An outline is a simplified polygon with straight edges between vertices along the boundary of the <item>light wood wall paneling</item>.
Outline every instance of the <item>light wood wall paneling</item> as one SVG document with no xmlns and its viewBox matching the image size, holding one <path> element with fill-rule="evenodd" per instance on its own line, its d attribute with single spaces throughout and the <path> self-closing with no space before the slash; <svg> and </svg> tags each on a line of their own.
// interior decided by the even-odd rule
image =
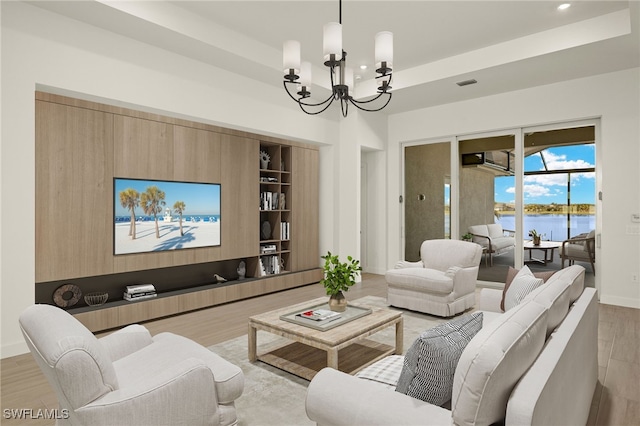
<svg viewBox="0 0 640 426">
<path fill-rule="evenodd" d="M 113 210 L 111 173 L 113 167 L 112 118 L 110 114 L 44 102 L 36 102 L 36 194 L 35 198 L 36 234 L 36 282 L 41 282 L 72 277 L 110 273 L 112 268 L 110 256 L 104 254 L 112 249 L 112 214 Z"/>
<path fill-rule="evenodd" d="M 222 157 L 221 171 L 222 193 L 221 220 L 222 224 L 221 247 L 223 258 L 241 258 L 258 255 L 259 249 L 259 141 L 227 135 L 222 135 Z"/>
<path fill-rule="evenodd" d="M 173 125 L 160 122 L 124 116 L 114 116 L 114 152 L 114 177 L 149 179 L 172 180 L 174 176 Z"/>
<path fill-rule="evenodd" d="M 319 155 L 319 150 L 293 147 L 292 151 L 291 202 L 291 267 L 294 272 L 318 267 L 320 263 L 319 244 Z"/>
<path fill-rule="evenodd" d="M 214 183 L 220 183 L 221 175 L 220 169 L 221 165 L 221 134 L 209 131 L 175 125 L 173 128 L 174 134 L 173 138 L 174 144 L 174 163 L 173 167 L 174 171 L 173 179 L 179 181 L 201 182 Z M 231 159 L 225 159 L 226 162 Z"/>
<path fill-rule="evenodd" d="M 270 136 L 263 135 L 192 121 L 124 107 L 111 105 L 44 92 L 36 92 L 36 99 L 58 104 L 73 106 L 120 115 L 136 118 L 200 129 L 233 136 L 252 139 L 258 139 L 272 143 L 303 147 L 311 147 L 306 143 L 298 142 Z"/>
<path fill-rule="evenodd" d="M 221 134 L 210 131 L 175 125 L 173 129 L 174 176 L 172 180 L 208 183 L 221 183 L 221 163 L 236 161 L 232 158 L 222 158 L 221 147 Z M 174 252 L 175 264 L 202 263 L 222 259 L 222 246 L 201 248 L 195 250 L 178 250 Z M 187 204 L 185 214 L 189 214 L 189 208 Z"/>
</svg>

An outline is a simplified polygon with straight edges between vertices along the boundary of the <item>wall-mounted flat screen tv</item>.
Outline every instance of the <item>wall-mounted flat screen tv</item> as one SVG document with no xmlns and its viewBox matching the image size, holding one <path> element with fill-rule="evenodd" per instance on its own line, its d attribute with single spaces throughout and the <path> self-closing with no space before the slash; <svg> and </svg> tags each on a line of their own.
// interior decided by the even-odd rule
<svg viewBox="0 0 640 426">
<path fill-rule="evenodd" d="M 217 246 L 221 245 L 221 188 L 220 184 L 114 178 L 114 255 Z"/>
</svg>

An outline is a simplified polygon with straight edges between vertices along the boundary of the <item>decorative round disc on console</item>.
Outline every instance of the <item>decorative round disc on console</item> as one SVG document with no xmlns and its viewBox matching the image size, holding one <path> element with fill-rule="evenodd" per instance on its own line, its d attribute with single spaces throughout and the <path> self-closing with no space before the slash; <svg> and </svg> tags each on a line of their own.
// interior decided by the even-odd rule
<svg viewBox="0 0 640 426">
<path fill-rule="evenodd" d="M 56 289 L 53 295 L 53 300 L 56 305 L 63 308 L 72 306 L 78 303 L 79 300 L 81 299 L 82 293 L 79 287 L 73 284 L 66 284 L 61 286 Z"/>
</svg>

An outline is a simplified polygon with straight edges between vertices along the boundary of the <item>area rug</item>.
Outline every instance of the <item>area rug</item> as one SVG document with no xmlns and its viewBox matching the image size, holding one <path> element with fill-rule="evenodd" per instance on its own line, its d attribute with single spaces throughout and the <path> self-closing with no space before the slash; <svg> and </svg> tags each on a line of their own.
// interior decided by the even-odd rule
<svg viewBox="0 0 640 426">
<path fill-rule="evenodd" d="M 307 418 L 305 410 L 305 400 L 308 381 L 261 362 L 252 363 L 248 361 L 248 339 L 246 335 L 219 344 L 213 345 L 209 349 L 243 369 L 245 384 L 243 395 L 235 402 L 238 415 L 238 424 L 242 426 L 297 426 L 314 424 Z M 441 318 L 404 310 L 403 348 L 405 352 L 423 331 L 448 320 Z M 395 344 L 395 327 L 390 327 L 370 337 L 370 339 L 391 345 Z M 283 338 L 258 330 L 258 351 L 263 352 L 263 347 L 278 343 Z M 353 301 L 356 303 L 369 306 L 387 307 L 385 298 L 367 296 Z"/>
</svg>

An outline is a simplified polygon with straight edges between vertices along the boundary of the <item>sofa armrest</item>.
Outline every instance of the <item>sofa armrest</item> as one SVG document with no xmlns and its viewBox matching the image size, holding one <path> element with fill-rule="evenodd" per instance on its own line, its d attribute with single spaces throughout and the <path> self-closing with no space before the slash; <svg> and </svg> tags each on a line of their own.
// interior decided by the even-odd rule
<svg viewBox="0 0 640 426">
<path fill-rule="evenodd" d="M 421 261 L 414 262 L 401 260 L 402 261 L 398 261 L 394 266 L 394 269 L 417 268 L 424 268 L 424 263 Z"/>
<path fill-rule="evenodd" d="M 358 425 L 440 425 L 451 424 L 452 420 L 450 411 L 384 387 L 370 381 L 355 377 L 330 368 L 325 368 L 314 377 L 307 390 L 306 405 L 307 416 L 313 421 L 321 425 L 343 425 L 347 426 Z"/>
<path fill-rule="evenodd" d="M 495 312 L 500 313 L 504 312 L 500 309 L 503 291 L 498 289 L 486 288 L 482 288 L 480 291 L 480 296 L 478 304 L 478 309 L 484 311 Z"/>
<path fill-rule="evenodd" d="M 148 330 L 143 325 L 134 324 L 121 329 L 107 336 L 100 338 L 99 341 L 107 351 L 110 357 L 111 361 L 115 361 L 141 349 L 154 342 Z"/>
</svg>

